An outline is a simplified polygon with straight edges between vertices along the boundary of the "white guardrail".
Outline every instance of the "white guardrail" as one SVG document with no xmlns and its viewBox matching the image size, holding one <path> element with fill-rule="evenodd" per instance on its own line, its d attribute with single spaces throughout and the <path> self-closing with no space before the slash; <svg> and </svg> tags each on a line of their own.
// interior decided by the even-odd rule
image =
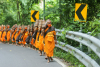
<svg viewBox="0 0 100 67">
<path fill-rule="evenodd" d="M 66 38 L 68 38 L 83 44 L 84 45 L 88 47 L 96 53 L 94 54 L 98 54 L 97 55 L 100 59 L 100 40 L 94 37 L 83 33 L 71 31 L 66 31 Z M 57 47 L 62 49 L 67 52 L 70 52 L 72 54 L 81 62 L 87 67 L 100 67 L 99 64 L 97 64 L 95 60 L 94 60 L 83 52 L 76 48 L 67 44 L 63 47 L 59 45 L 54 45 Z M 62 31 L 65 31 L 63 30 L 55 29 L 56 32 L 56 36 L 62 36 L 62 34 L 63 36 Z M 57 42 L 57 44 L 65 45 L 64 44 L 66 43 L 61 42 Z"/>
</svg>

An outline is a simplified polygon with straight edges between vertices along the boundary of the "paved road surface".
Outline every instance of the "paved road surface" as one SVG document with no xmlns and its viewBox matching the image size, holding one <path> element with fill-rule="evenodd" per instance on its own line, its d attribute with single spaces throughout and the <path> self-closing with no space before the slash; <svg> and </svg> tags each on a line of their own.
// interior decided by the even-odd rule
<svg viewBox="0 0 100 67">
<path fill-rule="evenodd" d="M 33 50 L 28 48 L 26 48 L 19 46 L 12 45 L 0 43 L 0 67 L 62 67 L 60 64 L 55 61 L 48 63 L 47 64 L 47 60 L 44 59 L 44 56 L 39 56 L 38 51 Z"/>
</svg>

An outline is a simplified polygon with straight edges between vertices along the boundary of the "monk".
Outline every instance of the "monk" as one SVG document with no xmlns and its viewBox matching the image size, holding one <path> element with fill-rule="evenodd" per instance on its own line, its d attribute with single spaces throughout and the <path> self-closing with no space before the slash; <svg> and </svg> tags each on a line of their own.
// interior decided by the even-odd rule
<svg viewBox="0 0 100 67">
<path fill-rule="evenodd" d="M 12 33 L 11 38 L 12 44 L 15 42 L 15 38 L 14 37 L 16 33 L 17 29 L 17 25 L 15 24 L 12 28 Z"/>
<path fill-rule="evenodd" d="M 33 48 L 34 51 L 34 39 L 32 37 L 33 31 L 33 27 L 32 26 L 34 25 L 32 25 L 30 30 L 30 34 L 31 38 L 30 36 L 30 42 L 31 46 L 29 47 Z"/>
<path fill-rule="evenodd" d="M 8 45 L 10 40 L 11 34 L 10 25 L 7 25 L 7 39 Z"/>
<path fill-rule="evenodd" d="M 23 39 L 23 47 L 25 47 L 26 41 L 26 39 L 28 36 L 27 26 L 25 26 L 24 34 Z"/>
<path fill-rule="evenodd" d="M 48 58 L 48 62 L 51 62 L 49 61 L 54 59 L 52 59 L 53 55 L 53 51 L 56 43 L 57 43 L 56 39 L 56 35 L 55 28 L 51 25 L 51 21 L 49 19 L 45 22 L 47 22 L 46 26 L 47 24 L 47 28 L 45 30 L 45 46 L 46 54 Z"/>
<path fill-rule="evenodd" d="M 17 44 L 22 44 L 23 38 L 23 31 L 21 27 L 20 29 L 20 33 L 17 38 L 16 41 Z"/>
<path fill-rule="evenodd" d="M 14 43 L 16 43 L 16 39 L 18 35 L 18 25 L 15 29 L 14 34 L 14 38 L 13 36 Z"/>
<path fill-rule="evenodd" d="M 34 38 L 33 40 L 32 35 L 34 32 L 34 26 L 30 31 L 30 45 L 31 43 L 30 48 L 33 48 L 33 51 L 35 49 Z"/>
<path fill-rule="evenodd" d="M 36 44 L 35 42 L 36 46 L 35 44 L 36 48 L 39 48 L 39 39 L 41 31 L 41 21 L 43 20 L 39 20 L 38 31 L 36 37 Z"/>
<path fill-rule="evenodd" d="M 43 27 L 42 30 L 39 36 L 39 46 L 40 56 L 42 56 L 42 52 L 44 48 L 44 42 L 43 44 L 44 39 L 43 35 L 44 31 Z"/>
<path fill-rule="evenodd" d="M 32 36 L 33 40 L 34 38 L 34 43 L 35 49 L 36 51 L 36 47 L 37 43 L 36 45 L 37 41 L 37 33 L 38 35 L 37 31 L 38 33 L 38 28 L 39 20 L 36 20 L 35 27 L 34 28 L 34 32 Z"/>
<path fill-rule="evenodd" d="M 27 42 L 25 44 L 27 48 L 28 47 L 30 46 L 31 48 L 30 40 L 32 35 L 31 31 L 32 29 L 30 28 L 32 28 L 29 24 L 28 26 L 28 30 L 27 28 L 28 34 L 28 36 L 25 41 Z"/>
<path fill-rule="evenodd" d="M 6 38 L 6 33 L 5 24 L 3 27 L 3 32 L 1 41 L 5 43 L 6 39 L 5 36 Z"/>
<path fill-rule="evenodd" d="M 21 31 L 21 27 L 19 26 L 18 26 L 15 36 L 14 35 L 16 46 L 18 45 L 16 41 L 16 40 L 19 35 Z"/>
<path fill-rule="evenodd" d="M 30 26 L 28 32 L 29 30 L 28 38 L 27 36 L 26 43 L 30 48 L 31 49 L 33 44 L 32 39 L 32 26 Z"/>
<path fill-rule="evenodd" d="M 42 55 L 43 47 L 44 43 L 43 45 L 43 33 L 42 32 L 44 31 L 40 31 L 42 30 L 42 22 L 44 21 L 40 20 L 38 21 L 40 21 L 39 24 L 38 29 L 39 29 L 38 33 L 39 31 L 38 40 L 37 38 L 38 42 L 37 45 L 38 43 L 38 45 L 40 56 Z"/>
<path fill-rule="evenodd" d="M 0 42 L 2 38 L 2 30 L 0 25 Z"/>
<path fill-rule="evenodd" d="M 11 40 L 13 45 L 14 39 L 13 41 L 14 33 L 14 29 L 11 29 Z"/>
</svg>

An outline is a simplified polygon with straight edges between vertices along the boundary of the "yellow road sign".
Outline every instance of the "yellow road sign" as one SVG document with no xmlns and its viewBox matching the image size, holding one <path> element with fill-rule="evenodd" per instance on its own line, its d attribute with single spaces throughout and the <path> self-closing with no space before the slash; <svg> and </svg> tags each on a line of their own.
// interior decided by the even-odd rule
<svg viewBox="0 0 100 67">
<path fill-rule="evenodd" d="M 86 22 L 87 18 L 87 4 L 81 3 L 76 3 L 75 6 L 75 21 L 84 22 Z M 83 21 L 84 20 L 86 21 Z"/>
<path fill-rule="evenodd" d="M 33 10 L 31 10 L 31 22 L 35 22 L 37 18 L 38 20 L 39 18 L 39 11 Z"/>
</svg>

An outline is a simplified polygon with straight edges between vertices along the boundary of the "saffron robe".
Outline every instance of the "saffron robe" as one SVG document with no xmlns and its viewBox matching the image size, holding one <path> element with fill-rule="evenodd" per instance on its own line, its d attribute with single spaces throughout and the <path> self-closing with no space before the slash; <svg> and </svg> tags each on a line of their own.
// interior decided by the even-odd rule
<svg viewBox="0 0 100 67">
<path fill-rule="evenodd" d="M 4 31 L 2 35 L 2 40 L 0 41 L 4 41 L 2 42 L 6 41 L 5 36 L 6 38 L 6 32 Z"/>
<path fill-rule="evenodd" d="M 43 51 L 44 47 L 44 43 L 43 42 L 44 38 L 43 35 L 42 37 L 40 33 L 39 38 L 39 50 L 42 51 Z"/>
<path fill-rule="evenodd" d="M 2 38 L 2 31 L 0 31 L 0 42 Z"/>
<path fill-rule="evenodd" d="M 45 51 L 48 57 L 52 57 L 53 55 L 53 51 L 55 46 L 54 35 L 56 35 L 55 29 L 52 25 L 45 33 Z"/>
<path fill-rule="evenodd" d="M 10 41 L 11 31 L 10 29 L 7 33 L 7 41 Z"/>
<path fill-rule="evenodd" d="M 27 31 L 24 36 L 23 39 L 23 44 L 24 46 L 26 42 L 26 38 L 28 37 L 28 31 Z"/>
</svg>

